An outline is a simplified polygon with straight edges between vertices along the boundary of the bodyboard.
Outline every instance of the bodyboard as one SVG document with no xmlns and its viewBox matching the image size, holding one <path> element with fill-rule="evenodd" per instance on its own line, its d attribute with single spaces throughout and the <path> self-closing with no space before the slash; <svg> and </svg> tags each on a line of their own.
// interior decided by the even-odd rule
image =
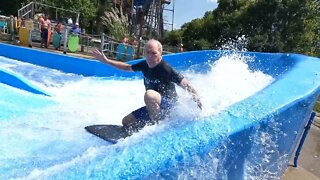
<svg viewBox="0 0 320 180">
<path fill-rule="evenodd" d="M 47 43 L 47 47 L 49 47 L 51 40 L 51 30 L 48 29 L 48 34 Z"/>
<path fill-rule="evenodd" d="M 77 35 L 70 35 L 68 38 L 68 47 L 71 53 L 72 52 L 76 52 L 78 48 L 79 42 L 79 36 Z"/>
<path fill-rule="evenodd" d="M 19 29 L 19 40 L 21 45 L 24 46 L 29 46 L 29 30 L 27 28 L 21 27 Z"/>
<path fill-rule="evenodd" d="M 58 49 L 60 47 L 61 39 L 61 34 L 57 33 L 56 32 L 53 36 L 53 44 L 54 48 Z"/>
<path fill-rule="evenodd" d="M 135 51 L 133 47 L 129 46 L 127 49 L 127 55 L 128 53 L 127 60 L 128 61 L 130 61 L 134 59 L 134 55 Z"/>
<path fill-rule="evenodd" d="M 126 46 L 124 44 L 120 44 L 117 46 L 117 50 L 116 59 L 120 61 L 123 61 L 125 57 L 126 50 Z"/>
<path fill-rule="evenodd" d="M 124 130 L 123 126 L 117 125 L 93 125 L 89 126 L 86 126 L 85 128 L 88 132 L 101 138 L 105 140 L 114 144 L 116 143 L 121 139 L 128 137 L 130 135 Z"/>
</svg>

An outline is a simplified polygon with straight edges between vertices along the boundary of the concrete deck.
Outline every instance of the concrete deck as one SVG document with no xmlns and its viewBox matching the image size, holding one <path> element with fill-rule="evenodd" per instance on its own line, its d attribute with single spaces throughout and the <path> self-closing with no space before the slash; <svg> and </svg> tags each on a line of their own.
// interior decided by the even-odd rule
<svg viewBox="0 0 320 180">
<path fill-rule="evenodd" d="M 298 166 L 297 168 L 290 166 L 288 166 L 288 168 L 282 178 L 282 180 L 320 180 L 320 121 L 319 112 L 315 118 L 313 125 L 311 127 L 303 146 L 302 150 L 298 159 Z M 290 164 L 291 165 L 293 165 L 293 160 L 292 160 Z M 292 158 L 293 159 L 294 155 L 294 153 Z"/>
<path fill-rule="evenodd" d="M 50 52 L 61 54 L 64 54 L 62 45 L 60 48 L 60 50 L 56 50 L 53 46 L 54 45 L 51 45 L 47 48 L 41 48 L 39 42 L 33 42 L 32 45 L 32 49 L 35 49 Z M 94 57 L 90 54 L 92 53 L 83 52 L 79 52 L 81 51 L 75 53 L 67 52 L 65 55 L 80 57 L 81 58 L 94 59 Z M 1 38 L 0 37 L 0 42 L 2 43 L 14 45 L 18 46 L 22 46 L 17 42 L 16 42 L 9 40 L 1 40 Z M 88 50 L 90 51 L 90 52 L 94 50 L 92 48 Z M 79 50 L 81 49 L 79 45 Z M 1 36 L 4 34 L 0 35 Z M 23 45 L 22 47 L 24 47 Z"/>
</svg>

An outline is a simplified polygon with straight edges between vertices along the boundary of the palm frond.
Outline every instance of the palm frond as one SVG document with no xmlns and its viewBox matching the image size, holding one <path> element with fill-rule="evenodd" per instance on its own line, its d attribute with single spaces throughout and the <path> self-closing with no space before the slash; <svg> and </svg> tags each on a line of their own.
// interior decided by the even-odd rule
<svg viewBox="0 0 320 180">
<path fill-rule="evenodd" d="M 130 28 L 129 21 L 128 17 L 124 14 L 123 13 L 122 8 L 113 8 L 109 11 L 105 11 L 104 14 L 105 15 L 101 17 L 102 23 L 110 32 L 112 36 L 119 40 L 124 36 L 130 36 Z"/>
</svg>

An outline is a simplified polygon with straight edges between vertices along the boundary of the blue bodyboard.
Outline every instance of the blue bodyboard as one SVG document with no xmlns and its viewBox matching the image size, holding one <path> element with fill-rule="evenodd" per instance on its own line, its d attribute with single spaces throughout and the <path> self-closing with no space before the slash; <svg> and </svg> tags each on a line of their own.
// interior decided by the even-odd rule
<svg viewBox="0 0 320 180">
<path fill-rule="evenodd" d="M 125 57 L 126 50 L 126 46 L 124 44 L 120 44 L 117 46 L 117 50 L 116 59 L 120 61 L 124 61 L 123 60 Z"/>
<path fill-rule="evenodd" d="M 62 35 L 58 33 L 55 33 L 53 36 L 53 45 L 57 50 L 60 46 L 61 40 L 61 37 Z"/>
<path fill-rule="evenodd" d="M 127 50 L 127 55 L 128 53 L 127 60 L 128 61 L 130 61 L 134 59 L 134 57 L 133 59 L 135 51 L 133 47 L 129 46 Z"/>
</svg>

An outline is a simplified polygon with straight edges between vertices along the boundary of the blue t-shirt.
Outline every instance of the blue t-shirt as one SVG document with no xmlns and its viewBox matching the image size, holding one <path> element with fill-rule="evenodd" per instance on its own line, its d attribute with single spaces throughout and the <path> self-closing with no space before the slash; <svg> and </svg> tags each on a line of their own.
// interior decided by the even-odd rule
<svg viewBox="0 0 320 180">
<path fill-rule="evenodd" d="M 71 29 L 71 33 L 77 34 L 81 34 L 81 29 L 78 27 L 74 27 Z"/>
</svg>

